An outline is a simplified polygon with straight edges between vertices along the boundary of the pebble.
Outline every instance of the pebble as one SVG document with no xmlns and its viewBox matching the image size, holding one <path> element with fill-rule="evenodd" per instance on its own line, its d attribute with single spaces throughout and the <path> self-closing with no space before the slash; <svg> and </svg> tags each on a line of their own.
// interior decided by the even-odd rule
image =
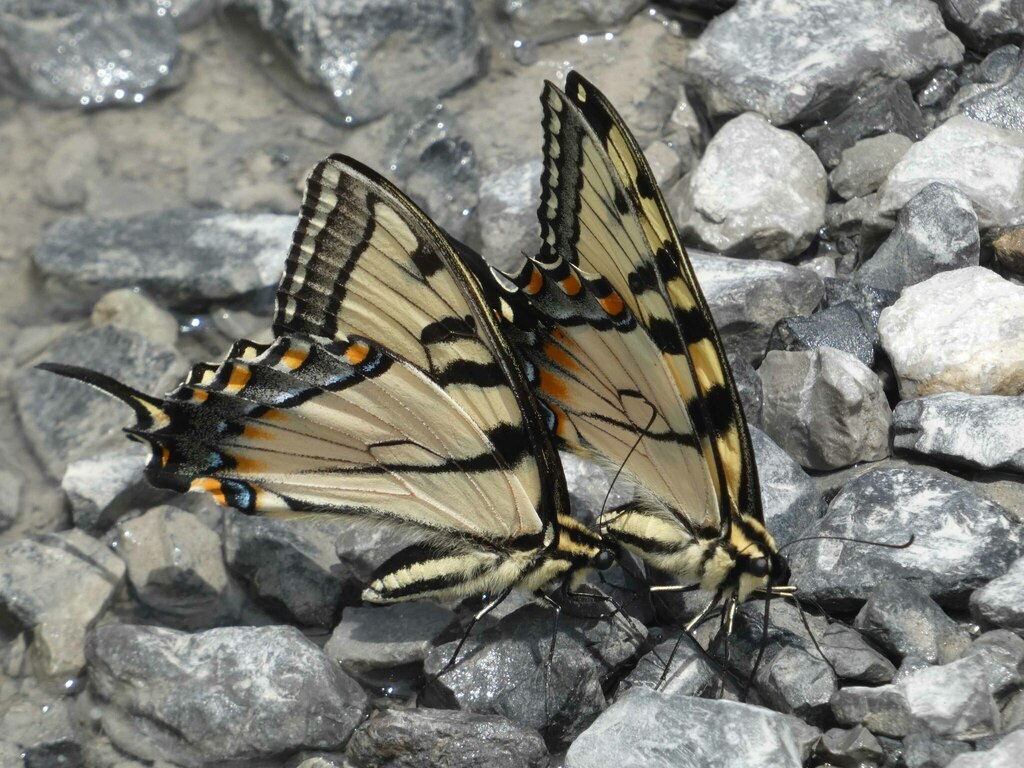
<svg viewBox="0 0 1024 768">
<path fill-rule="evenodd" d="M 1024 226 L 1006 230 L 993 239 L 992 246 L 998 263 L 1004 268 L 1018 275 L 1024 274 Z"/>
<path fill-rule="evenodd" d="M 943 11 L 952 28 L 968 45 L 977 50 L 986 51 L 998 45 L 1004 40 L 1014 38 L 1019 39 L 1024 33 L 1024 10 L 1017 0 L 940 0 Z"/>
<path fill-rule="evenodd" d="M 816 484 L 789 454 L 757 427 L 750 426 L 750 433 L 755 455 L 766 525 L 780 546 L 796 538 L 808 527 L 819 519 L 826 508 Z"/>
<path fill-rule="evenodd" d="M 854 357 L 866 366 L 871 367 L 875 362 L 875 344 L 877 333 L 870 326 L 866 327 L 863 318 L 851 302 L 842 302 L 820 310 L 807 317 L 791 317 L 780 320 L 773 329 L 768 344 L 768 350 L 795 351 L 809 351 L 823 346 L 842 351 Z"/>
<path fill-rule="evenodd" d="M 892 170 L 879 191 L 882 212 L 896 212 L 925 187 L 934 182 L 955 186 L 969 198 L 976 213 L 981 231 L 1024 223 L 1024 134 L 959 115 L 951 118 L 912 146 Z"/>
<path fill-rule="evenodd" d="M 867 764 L 881 764 L 885 756 L 882 746 L 871 732 L 861 726 L 849 729 L 833 728 L 823 733 L 816 750 L 816 757 L 834 766 L 861 766 Z"/>
<path fill-rule="evenodd" d="M 956 756 L 972 751 L 970 745 L 963 742 L 937 737 L 926 731 L 921 731 L 910 734 L 903 739 L 903 760 L 909 768 L 946 768 Z"/>
<path fill-rule="evenodd" d="M 996 82 L 965 87 L 954 99 L 955 108 L 961 113 L 976 120 L 1020 133 L 1024 133 L 1024 66 L 1020 64 L 1007 73 L 1006 77 Z"/>
<path fill-rule="evenodd" d="M 71 506 L 72 519 L 77 527 L 95 533 L 104 531 L 126 512 L 141 507 L 167 496 L 167 492 L 153 488 L 144 481 L 144 471 L 150 455 L 149 449 L 141 444 L 127 442 L 122 446 L 70 462 L 61 480 L 61 485 Z"/>
<path fill-rule="evenodd" d="M 667 694 L 680 694 L 688 696 L 714 696 L 717 689 L 724 682 L 721 670 L 704 649 L 688 636 L 682 636 L 677 632 L 670 632 L 668 636 L 640 658 L 634 668 L 620 685 L 620 693 L 637 686 Z"/>
<path fill-rule="evenodd" d="M 863 196 L 876 191 L 885 180 L 891 170 L 913 144 L 911 139 L 898 133 L 886 133 L 881 135 L 860 139 L 852 146 L 842 151 L 839 164 L 829 174 L 830 187 L 844 199 Z"/>
<path fill-rule="evenodd" d="M 882 211 L 878 192 L 861 197 L 854 198 L 844 203 L 831 203 L 826 206 L 826 235 L 836 242 L 839 252 L 850 261 L 858 263 L 871 255 L 886 238 L 895 226 L 895 212 Z M 847 266 L 840 265 L 844 278 L 853 270 L 854 263 Z"/>
<path fill-rule="evenodd" d="M 14 703 L 0 719 L 0 744 L 6 741 L 18 746 L 17 762 L 5 762 L 2 746 L 0 748 L 0 765 L 15 767 L 23 765 L 29 768 L 40 766 L 53 766 L 57 768 L 79 768 L 84 765 L 82 747 L 71 707 L 66 700 L 59 699 L 43 705 L 33 701 L 19 701 Z"/>
<path fill-rule="evenodd" d="M 997 577 L 971 594 L 970 601 L 970 608 L 973 616 L 990 624 L 1017 632 L 1024 632 L 1024 557 L 1012 563 L 1006 573 Z"/>
<path fill-rule="evenodd" d="M 848 96 L 865 82 L 877 77 L 911 79 L 920 78 L 939 66 L 956 64 L 963 56 L 963 45 L 945 29 L 935 4 L 918 0 L 900 3 L 872 0 L 854 6 L 837 0 L 756 0 L 739 4 L 714 19 L 697 41 L 687 60 L 688 79 L 699 91 L 713 117 L 751 110 L 764 114 L 776 125 L 827 118 L 833 115 L 835 103 Z"/>
<path fill-rule="evenodd" d="M 879 379 L 872 371 L 850 354 L 828 347 L 819 347 L 812 350 L 796 352 L 769 351 L 759 371 L 764 389 L 764 430 L 805 468 L 820 470 L 835 469 L 862 461 L 877 460 L 888 456 L 891 413 Z"/>
<path fill-rule="evenodd" d="M 896 304 L 882 311 L 879 321 L 881 341 L 897 375 L 901 400 L 906 400 L 943 392 L 957 391 L 977 395 L 1024 395 L 1024 289 L 983 267 L 969 267 L 939 274 L 905 289 Z"/>
<path fill-rule="evenodd" d="M 160 307 L 139 290 L 127 288 L 122 288 L 110 292 L 102 296 L 93 308 L 90 320 L 94 327 L 99 327 L 107 324 L 133 331 L 142 335 L 159 345 L 170 347 L 176 343 L 178 335 L 178 322 L 173 315 Z"/>
</svg>

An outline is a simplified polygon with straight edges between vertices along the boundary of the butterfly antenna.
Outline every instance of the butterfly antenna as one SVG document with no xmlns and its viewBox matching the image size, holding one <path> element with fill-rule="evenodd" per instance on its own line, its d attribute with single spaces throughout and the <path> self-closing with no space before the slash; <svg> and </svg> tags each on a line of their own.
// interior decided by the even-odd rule
<svg viewBox="0 0 1024 768">
<path fill-rule="evenodd" d="M 640 443 L 647 434 L 649 430 L 656 418 L 657 413 L 652 404 L 648 403 L 652 411 L 650 419 L 644 428 L 639 431 L 636 439 L 630 448 L 617 470 L 608 488 L 601 506 L 600 514 L 604 513 L 614 486 L 624 469 L 633 452 L 638 448 Z"/>
<path fill-rule="evenodd" d="M 824 534 L 801 537 L 791 541 L 779 548 L 778 552 L 782 552 L 787 548 L 797 543 L 810 540 L 837 540 L 891 549 L 905 549 L 910 547 L 915 541 L 915 536 L 912 532 L 906 542 L 898 544 L 887 542 L 874 541 L 852 537 L 837 535 L 830 535 Z"/>
<path fill-rule="evenodd" d="M 811 628 L 805 612 L 798 598 L 794 595 L 792 595 L 795 607 L 797 608 L 802 623 L 819 655 L 826 663 L 838 680 L 839 675 L 834 665 L 831 661 L 824 653 Z"/>
</svg>

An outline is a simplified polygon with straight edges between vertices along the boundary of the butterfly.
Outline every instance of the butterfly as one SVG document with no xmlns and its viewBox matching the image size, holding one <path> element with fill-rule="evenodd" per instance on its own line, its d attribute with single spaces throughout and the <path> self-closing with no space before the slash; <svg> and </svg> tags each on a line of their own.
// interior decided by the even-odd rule
<svg viewBox="0 0 1024 768">
<path fill-rule="evenodd" d="M 730 625 L 737 605 L 755 593 L 790 594 L 788 565 L 765 526 L 753 449 L 734 380 L 711 313 L 652 173 L 634 137 L 602 93 L 578 74 L 569 72 L 564 92 L 548 81 L 543 91 L 544 163 L 540 206 L 541 248 L 517 270 L 504 273 L 476 261 L 474 270 L 488 273 L 501 292 L 493 308 L 535 370 L 533 382 L 560 445 L 629 476 L 639 490 L 634 502 L 602 514 L 598 528 L 611 540 L 679 581 L 712 592 L 712 599 L 696 621 L 724 602 Z"/>
<path fill-rule="evenodd" d="M 560 460 L 520 359 L 501 333 L 480 285 L 458 256 L 456 244 L 395 186 L 355 160 L 336 154 L 319 163 L 309 176 L 299 222 L 277 293 L 272 344 L 237 341 L 222 362 L 196 365 L 182 385 L 165 398 L 149 396 L 92 370 L 50 363 L 40 367 L 93 385 L 133 407 L 137 423 L 126 432 L 152 449 L 145 475 L 154 486 L 210 494 L 219 503 L 248 513 L 284 516 L 323 514 L 390 525 L 410 533 L 417 541 L 383 563 L 361 595 L 368 602 L 385 603 L 426 598 L 442 600 L 485 594 L 504 596 L 514 587 L 537 592 L 558 581 L 566 593 L 590 567 L 607 568 L 613 556 L 597 534 L 570 516 L 568 494 Z"/>
</svg>

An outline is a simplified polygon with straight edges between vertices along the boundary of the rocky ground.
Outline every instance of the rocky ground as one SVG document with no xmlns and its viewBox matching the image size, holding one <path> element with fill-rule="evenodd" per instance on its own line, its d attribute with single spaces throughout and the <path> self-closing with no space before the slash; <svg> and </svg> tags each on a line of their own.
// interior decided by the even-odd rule
<svg viewBox="0 0 1024 768">
<path fill-rule="evenodd" d="M 354 2 L 331 0 L 0 0 L 0 278 L 3 282 L 0 388 L 0 766 L 657 766 L 1013 766 L 1024 746 L 1024 59 L 1024 9 L 1019 0 L 672 0 L 651 8 L 639 0 L 445 0 Z M 127 410 L 80 386 L 31 368 L 42 359 L 89 365 L 155 394 L 172 388 L 192 363 L 221 356 L 235 337 L 266 338 L 271 304 L 309 166 L 341 150 L 390 175 L 451 231 L 501 264 L 535 250 L 541 151 L 539 93 L 545 77 L 560 83 L 572 67 L 597 84 L 625 116 L 656 170 L 730 351 L 753 432 L 770 530 L 786 549 L 806 612 L 773 600 L 765 634 L 763 604 L 747 605 L 730 640 L 728 662 L 674 630 L 696 606 L 689 600 L 653 602 L 617 569 L 601 585 L 626 607 L 616 620 L 561 619 L 551 657 L 552 613 L 525 600 L 510 599 L 468 640 L 466 659 L 440 676 L 472 605 L 357 606 L 358 587 L 395 544 L 380 531 L 255 519 L 144 486 L 142 450 L 121 435 Z M 567 458 L 575 504 L 584 516 L 601 507 L 608 478 Z M 899 544 L 914 535 L 907 550 L 865 546 L 835 536 Z M 768 641 L 745 703 L 740 699 L 765 635 Z"/>
</svg>

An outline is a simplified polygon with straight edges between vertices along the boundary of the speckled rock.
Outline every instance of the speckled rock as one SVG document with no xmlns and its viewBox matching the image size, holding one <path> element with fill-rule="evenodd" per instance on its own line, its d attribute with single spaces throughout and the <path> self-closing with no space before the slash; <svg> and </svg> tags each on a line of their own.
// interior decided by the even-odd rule
<svg viewBox="0 0 1024 768">
<path fill-rule="evenodd" d="M 1024 60 L 1018 57 L 1018 64 L 997 82 L 965 86 L 956 96 L 950 109 L 955 109 L 972 119 L 1024 134 L 1024 106 L 1021 101 L 1024 97 Z"/>
<path fill-rule="evenodd" d="M 780 320 L 773 329 L 768 344 L 768 350 L 793 351 L 809 351 L 823 346 L 842 351 L 854 357 L 866 366 L 871 367 L 875 361 L 875 335 L 870 327 L 866 327 L 860 314 L 851 302 L 843 302 L 821 310 L 807 317 L 791 317 Z"/>
<path fill-rule="evenodd" d="M 974 49 L 986 51 L 1008 39 L 1020 40 L 1024 35 L 1024 8 L 1015 0 L 940 0 L 940 4 L 950 24 L 950 28 Z"/>
<path fill-rule="evenodd" d="M 800 593 L 821 601 L 826 608 L 857 608 L 882 580 L 900 578 L 915 582 L 942 605 L 964 606 L 971 591 L 1003 573 L 1024 549 L 1024 534 L 1019 525 L 1009 520 L 1003 509 L 979 495 L 971 484 L 935 469 L 883 468 L 870 470 L 844 486 L 820 521 L 804 533 L 825 538 L 796 543 L 787 550 L 795 583 Z M 893 549 L 832 539 L 828 536 L 843 536 L 890 544 L 905 544 L 913 534 L 913 543 L 907 548 Z"/>
<path fill-rule="evenodd" d="M 829 175 L 830 185 L 835 192 L 845 199 L 862 196 L 875 192 L 884 181 L 890 171 L 912 145 L 912 140 L 898 133 L 888 133 L 881 135 L 862 139 L 850 147 L 842 151 L 840 162 Z"/>
<path fill-rule="evenodd" d="M 871 732 L 861 725 L 850 729 L 832 728 L 823 734 L 815 754 L 817 758 L 835 766 L 861 766 L 867 764 L 881 764 L 886 756 L 880 743 Z"/>
<path fill-rule="evenodd" d="M 775 128 L 760 114 L 746 113 L 729 122 L 719 130 L 709 144 L 698 166 L 684 184 L 676 217 L 685 236 L 695 239 L 702 247 L 731 256 L 781 260 L 794 256 L 806 248 L 823 224 L 827 185 L 825 172 L 815 155 L 795 134 Z"/>
<path fill-rule="evenodd" d="M 805 467 L 822 470 L 834 469 L 861 461 L 878 460 L 888 455 L 891 413 L 878 377 L 862 363 L 847 353 L 826 346 L 802 352 L 769 351 L 759 371 L 764 389 L 764 431 Z"/>
<path fill-rule="evenodd" d="M 77 527 L 94 533 L 106 530 L 115 520 L 130 509 L 143 507 L 166 496 L 167 492 L 151 488 L 142 478 L 150 453 L 142 444 L 126 442 L 122 447 L 100 452 L 71 462 L 61 480 L 61 485 L 71 505 L 72 517 Z"/>
<path fill-rule="evenodd" d="M 1018 275 L 1024 274 L 1024 227 L 1018 227 L 1005 230 L 992 240 L 992 246 L 998 263 L 1005 269 Z"/>
<path fill-rule="evenodd" d="M 882 312 L 879 321 L 881 341 L 897 375 L 901 399 L 905 400 L 941 392 L 958 391 L 974 394 L 1018 395 L 1024 393 L 1024 290 L 983 267 L 969 267 L 939 274 L 906 289 L 896 303 Z"/>
<path fill-rule="evenodd" d="M 973 615 L 993 625 L 1018 632 L 1024 632 L 1024 557 L 1014 562 L 1006 573 L 994 579 L 984 586 L 972 593 L 970 600 L 970 607 Z"/>
<path fill-rule="evenodd" d="M 127 329 L 144 336 L 158 345 L 173 346 L 178 338 L 178 321 L 168 312 L 160 307 L 139 290 L 127 288 L 112 291 L 102 296 L 93 308 L 90 319 L 93 325 L 97 327 L 108 324 Z"/>
<path fill-rule="evenodd" d="M 1024 223 L 1024 134 L 1002 128 L 958 115 L 931 132 L 926 138 L 912 146 L 896 165 L 879 191 L 882 211 L 897 211 L 927 185 L 936 181 L 956 187 L 970 199 L 982 230 Z"/>
<path fill-rule="evenodd" d="M 856 5 L 828 0 L 749 0 L 716 18 L 701 35 L 688 58 L 688 77 L 699 89 L 713 116 L 756 109 L 778 125 L 830 116 L 831 109 L 863 83 L 878 76 L 907 79 L 922 76 L 938 66 L 959 62 L 964 48 L 945 28 L 935 4 L 919 1 L 897 3 L 886 0 L 872 0 Z"/>
<path fill-rule="evenodd" d="M 1024 401 L 1021 397 L 972 395 L 956 392 L 949 392 L 904 401 L 898 404 L 893 413 L 894 445 L 896 449 L 959 465 L 987 469 L 999 469 L 1024 473 Z"/>
<path fill-rule="evenodd" d="M 301 749 L 341 749 L 369 710 L 366 696 L 359 686 L 294 627 L 236 628 L 214 629 L 192 635 L 158 627 L 103 625 L 91 633 L 87 648 L 89 681 L 103 730 L 122 751 L 146 760 L 163 760 L 191 768 L 228 759 L 250 764 Z"/>
<path fill-rule="evenodd" d="M 718 686 L 724 683 L 721 670 L 709 657 L 707 652 L 688 636 L 682 636 L 677 632 L 671 632 L 667 637 L 639 659 L 636 666 L 624 680 L 620 689 L 620 696 L 625 690 L 638 686 L 668 694 L 676 693 L 689 696 L 706 696 L 714 692 Z"/>
<path fill-rule="evenodd" d="M 594 2 L 588 0 L 512 0 L 502 0 L 498 5 L 500 14 L 508 23 L 517 40 L 539 44 L 587 32 L 602 32 L 614 28 L 626 21 L 644 6 L 643 0 L 612 0 L 608 2 Z"/>
<path fill-rule="evenodd" d="M 825 506 L 816 484 L 790 455 L 758 428 L 751 426 L 750 431 L 757 465 L 766 525 L 780 546 L 794 539 L 823 514 Z"/>
<path fill-rule="evenodd" d="M 67 700 L 58 700 L 42 705 L 34 701 L 16 701 L 0 719 L 0 743 L 9 742 L 18 746 L 17 762 L 6 762 L 4 752 L 0 747 L 0 764 L 12 768 L 53 766 L 57 768 L 80 768 L 84 765 L 81 739 L 76 729 L 71 708 Z"/>
</svg>

